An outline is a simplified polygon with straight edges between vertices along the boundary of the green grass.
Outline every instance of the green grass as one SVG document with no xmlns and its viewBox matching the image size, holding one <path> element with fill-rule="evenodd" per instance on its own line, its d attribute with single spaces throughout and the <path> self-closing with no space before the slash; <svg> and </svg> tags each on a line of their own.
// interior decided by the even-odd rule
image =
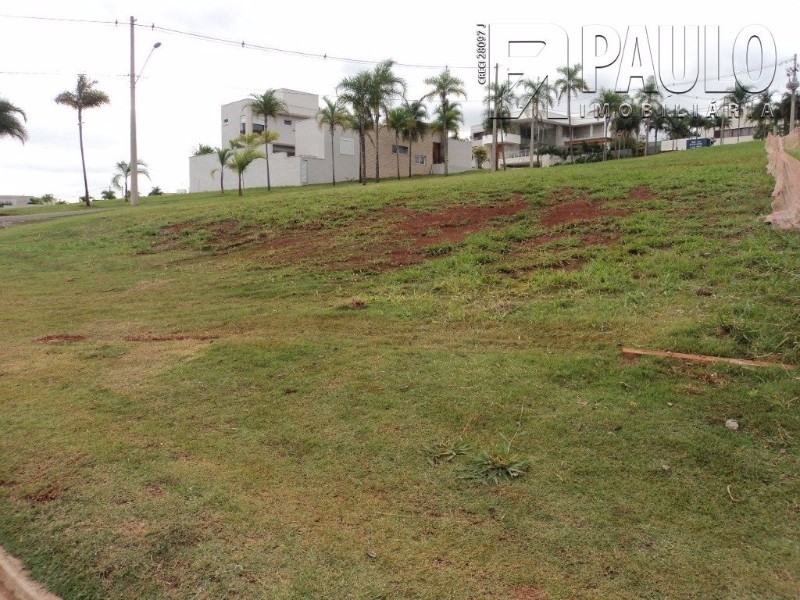
<svg viewBox="0 0 800 600">
<path fill-rule="evenodd" d="M 800 363 L 799 236 L 763 225 L 772 189 L 762 143 L 753 143 L 598 164 L 329 187 L 264 190 L 142 199 L 142 206 L 0 230 L 3 333 L 0 352 L 0 544 L 22 559 L 36 577 L 64 598 L 474 599 L 795 598 L 800 584 L 799 374 L 795 371 L 621 360 L 620 345 Z M 391 252 L 411 248 L 388 215 L 399 209 L 440 214 L 461 205 L 488 206 L 516 198 L 528 203 L 525 212 L 492 220 L 462 240 L 436 242 L 394 267 Z M 488 486 L 463 476 L 481 455 L 524 465 L 521 475 Z M 603 206 L 601 217 L 546 227 L 541 221 L 557 203 L 578 198 Z M 72 344 L 35 341 L 53 335 L 85 336 Z M 649 199 L 627 199 L 638 186 L 649 189 Z M 725 428 L 728 418 L 739 420 L 738 433 Z"/>
</svg>

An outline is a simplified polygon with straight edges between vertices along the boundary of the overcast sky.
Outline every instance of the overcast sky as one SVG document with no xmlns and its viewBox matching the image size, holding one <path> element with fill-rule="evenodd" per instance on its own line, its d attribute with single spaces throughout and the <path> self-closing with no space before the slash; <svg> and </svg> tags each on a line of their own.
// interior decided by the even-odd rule
<svg viewBox="0 0 800 600">
<path fill-rule="evenodd" d="M 88 111 L 83 118 L 90 193 L 97 198 L 109 186 L 116 161 L 129 160 L 129 17 L 134 14 L 138 23 L 245 42 L 245 48 L 142 27 L 136 29 L 136 68 L 139 72 L 153 44 L 161 41 L 143 72 L 137 87 L 139 156 L 149 164 L 151 183 L 144 179 L 139 186 L 145 194 L 153 184 L 168 192 L 188 188 L 188 158 L 197 143 L 220 145 L 220 106 L 268 88 L 289 88 L 333 97 L 341 79 L 373 64 L 336 60 L 332 56 L 373 62 L 389 57 L 405 65 L 395 69 L 408 83 L 408 98 L 418 98 L 429 91 L 423 80 L 447 66 L 465 82 L 469 97 L 463 104 L 466 120 L 465 129 L 479 121 L 485 89 L 478 85 L 475 52 L 475 25 L 511 23 L 551 24 L 566 29 L 571 63 L 581 62 L 581 26 L 596 24 L 613 26 L 624 43 L 627 26 L 646 25 L 653 51 L 657 52 L 658 25 L 719 25 L 723 57 L 744 27 L 756 22 L 766 27 L 774 38 L 779 62 L 798 51 L 796 28 L 788 22 L 788 3 L 771 3 L 756 19 L 713 3 L 673 1 L 669 3 L 626 3 L 625 9 L 608 2 L 474 2 L 307 2 L 138 0 L 134 1 L 92 0 L 69 4 L 59 0 L 33 0 L 5 5 L 0 15 L 0 95 L 26 111 L 30 140 L 24 145 L 10 138 L 0 138 L 0 194 L 53 195 L 74 202 L 82 193 L 76 112 L 52 101 L 60 91 L 74 89 L 77 73 L 86 73 L 111 97 L 110 105 Z M 707 105 L 714 95 L 702 93 L 702 79 L 686 102 Z M 11 18 L 21 16 L 120 22 L 119 25 Z M 248 44 L 322 55 L 329 59 L 253 49 Z M 773 87 L 784 92 L 786 64 L 778 66 Z"/>
</svg>

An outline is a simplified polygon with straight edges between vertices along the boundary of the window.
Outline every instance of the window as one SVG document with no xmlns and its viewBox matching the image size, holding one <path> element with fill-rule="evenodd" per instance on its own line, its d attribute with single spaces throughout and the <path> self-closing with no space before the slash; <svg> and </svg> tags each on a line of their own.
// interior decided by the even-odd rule
<svg viewBox="0 0 800 600">
<path fill-rule="evenodd" d="M 418 154 L 419 155 L 415 155 L 415 164 L 420 165 L 425 165 L 426 163 L 426 159 L 427 159 L 426 155 L 422 155 Z"/>
<path fill-rule="evenodd" d="M 408 155 L 409 150 L 408 146 L 396 145 L 392 144 L 392 154 Z"/>
<path fill-rule="evenodd" d="M 229 121 L 228 117 L 227 119 L 226 117 L 223 121 L 223 125 L 228 125 Z"/>
<path fill-rule="evenodd" d="M 292 120 L 288 119 L 284 119 L 283 121 L 284 125 L 289 126 L 293 125 L 292 124 Z"/>
<path fill-rule="evenodd" d="M 352 156 L 355 154 L 354 149 L 354 140 L 351 138 L 340 138 L 340 155 L 345 155 Z"/>
<path fill-rule="evenodd" d="M 260 133 L 264 131 L 265 127 L 263 124 L 257 123 L 254 122 L 252 126 L 253 128 L 253 132 L 256 133 Z"/>
</svg>

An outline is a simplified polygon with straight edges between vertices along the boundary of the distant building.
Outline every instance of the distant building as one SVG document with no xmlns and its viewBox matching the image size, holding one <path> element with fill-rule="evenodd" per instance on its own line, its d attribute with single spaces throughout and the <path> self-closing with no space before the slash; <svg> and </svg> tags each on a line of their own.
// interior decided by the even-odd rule
<svg viewBox="0 0 800 600">
<path fill-rule="evenodd" d="M 332 182 L 331 133 L 327 126 L 319 127 L 316 120 L 319 103 L 319 95 L 294 90 L 278 89 L 275 95 L 287 105 L 287 110 L 267 122 L 268 130 L 278 133 L 278 139 L 269 146 L 270 179 L 273 186 L 297 186 Z M 427 134 L 417 142 L 410 143 L 402 138 L 398 145 L 393 132 L 382 126 L 379 133 L 378 148 L 381 155 L 380 166 L 382 178 L 396 177 L 398 154 L 400 159 L 402 177 L 407 177 L 410 159 L 413 175 L 443 174 L 444 168 L 440 134 Z M 242 134 L 264 132 L 264 117 L 253 114 L 249 106 L 251 99 L 244 99 L 221 106 L 221 145 L 225 147 Z M 332 141 L 335 160 L 336 181 L 359 180 L 359 132 L 337 128 Z M 220 190 L 219 172 L 211 173 L 220 168 L 216 153 L 190 157 L 190 192 Z M 448 140 L 449 172 L 454 173 L 472 168 L 471 145 L 469 141 Z M 267 187 L 266 159 L 257 159 L 246 171 L 244 177 L 244 187 Z M 366 174 L 368 178 L 375 177 L 375 146 L 372 139 L 373 131 L 366 139 Z M 238 175 L 225 167 L 224 178 L 226 189 L 236 189 Z"/>
<path fill-rule="evenodd" d="M 27 206 L 33 197 L 31 196 L 7 195 L 0 195 L 0 208 Z"/>
</svg>

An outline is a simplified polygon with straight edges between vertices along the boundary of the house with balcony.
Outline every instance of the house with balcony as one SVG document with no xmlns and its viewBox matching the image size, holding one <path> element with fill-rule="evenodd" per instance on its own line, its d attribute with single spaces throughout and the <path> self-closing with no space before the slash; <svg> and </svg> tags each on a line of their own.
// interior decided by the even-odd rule
<svg viewBox="0 0 800 600">
<path fill-rule="evenodd" d="M 524 166 L 529 164 L 531 150 L 535 153 L 537 147 L 556 147 L 563 148 L 602 145 L 610 140 L 605 130 L 605 122 L 602 117 L 596 118 L 593 114 L 573 115 L 571 120 L 572 136 L 570 132 L 570 120 L 566 113 L 550 110 L 540 115 L 538 122 L 531 127 L 530 110 L 518 117 L 506 120 L 506 131 L 497 131 L 497 145 L 498 159 L 501 164 L 504 158 L 507 166 Z M 492 129 L 486 130 L 483 124 L 470 127 L 472 147 L 485 145 L 490 155 L 493 142 Z M 547 166 L 547 161 L 542 161 L 543 166 Z"/>
</svg>

